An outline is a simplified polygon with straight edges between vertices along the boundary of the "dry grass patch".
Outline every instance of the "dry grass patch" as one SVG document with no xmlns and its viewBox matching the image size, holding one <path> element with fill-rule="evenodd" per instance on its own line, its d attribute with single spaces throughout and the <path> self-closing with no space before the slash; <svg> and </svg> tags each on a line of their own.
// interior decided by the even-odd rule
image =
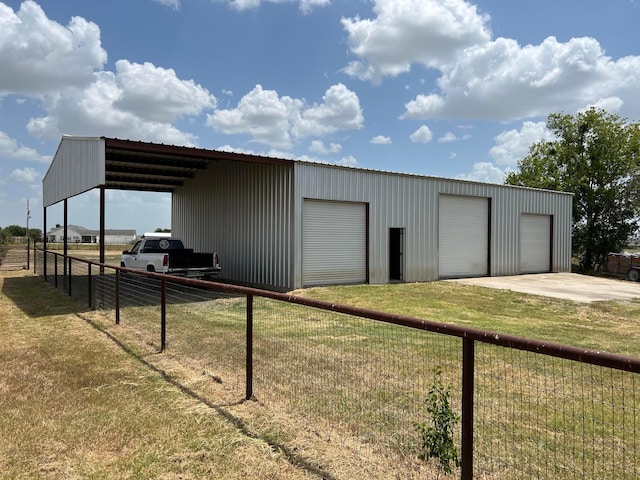
<svg viewBox="0 0 640 480">
<path fill-rule="evenodd" d="M 0 409 L 4 413 L 0 418 L 0 470 L 5 478 L 238 478 L 271 478 L 292 479 L 313 477 L 307 471 L 295 467 L 263 441 L 245 435 L 217 411 L 181 391 L 152 369 L 139 362 L 77 315 L 67 313 L 57 314 L 61 305 L 69 304 L 69 299 L 40 283 L 41 279 L 21 274 L 0 276 L 0 330 L 4 332 L 0 348 Z M 20 298 L 41 313 L 36 317 L 28 315 L 11 300 Z"/>
</svg>

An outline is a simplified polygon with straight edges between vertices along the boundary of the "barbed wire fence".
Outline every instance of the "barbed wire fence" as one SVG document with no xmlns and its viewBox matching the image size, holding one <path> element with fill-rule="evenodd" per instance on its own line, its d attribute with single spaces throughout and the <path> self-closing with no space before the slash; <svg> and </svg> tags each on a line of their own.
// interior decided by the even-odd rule
<svg viewBox="0 0 640 480">
<path fill-rule="evenodd" d="M 213 382 L 229 401 L 250 397 L 279 415 L 260 426 L 268 433 L 300 424 L 305 432 L 290 436 L 295 448 L 308 448 L 309 437 L 341 447 L 345 455 L 369 455 L 369 459 L 392 466 L 403 478 L 425 478 L 421 463 L 416 461 L 421 441 L 414 425 L 430 418 L 425 402 L 438 368 L 450 392 L 455 414 L 464 418 L 464 350 L 472 342 L 472 369 L 471 434 L 463 432 L 462 421 L 456 428 L 456 446 L 471 463 L 453 473 L 464 478 L 640 478 L 640 455 L 638 441 L 640 393 L 637 388 L 640 360 L 600 354 L 564 347 L 550 355 L 549 346 L 526 340 L 499 339 L 494 333 L 460 329 L 450 330 L 425 321 L 421 325 L 400 317 L 343 308 L 277 294 L 212 283 L 137 273 L 56 254 L 37 251 L 33 269 L 46 280 L 86 304 L 104 311 L 111 325 L 121 322 L 128 330 L 111 329 L 143 356 L 163 352 L 200 377 L 197 382 Z"/>
</svg>

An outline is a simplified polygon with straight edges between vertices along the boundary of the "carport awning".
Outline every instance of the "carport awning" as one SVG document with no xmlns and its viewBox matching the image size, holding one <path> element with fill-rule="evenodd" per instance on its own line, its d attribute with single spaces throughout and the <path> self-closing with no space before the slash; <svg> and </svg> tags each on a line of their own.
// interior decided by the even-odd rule
<svg viewBox="0 0 640 480">
<path fill-rule="evenodd" d="M 210 162 L 223 160 L 275 164 L 292 164 L 291 160 L 280 159 L 196 148 L 101 137 L 89 137 L 63 136 L 53 161 L 43 181 L 43 194 L 44 206 L 47 207 L 66 199 L 100 186 L 110 189 L 164 192 L 171 192 L 196 175 L 198 171 L 206 169 Z"/>
</svg>

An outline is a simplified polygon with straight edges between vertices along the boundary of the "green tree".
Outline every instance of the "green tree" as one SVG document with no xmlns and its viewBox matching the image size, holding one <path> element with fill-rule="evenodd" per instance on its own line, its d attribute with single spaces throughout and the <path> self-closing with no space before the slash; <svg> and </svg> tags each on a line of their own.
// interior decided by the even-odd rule
<svg viewBox="0 0 640 480">
<path fill-rule="evenodd" d="M 30 228 L 29 231 L 29 237 L 33 240 L 38 240 L 38 241 L 43 239 L 43 234 L 41 229 L 37 228 Z"/>
<path fill-rule="evenodd" d="M 19 237 L 26 236 L 26 228 L 18 225 L 10 225 L 6 227 L 5 226 L 4 230 L 8 235 L 13 237 L 14 236 Z"/>
<path fill-rule="evenodd" d="M 640 212 L 640 125 L 628 122 L 616 115 L 608 113 L 600 109 L 592 108 L 576 115 L 552 114 L 547 118 L 547 127 L 555 136 L 555 140 L 538 142 L 531 146 L 527 157 L 518 163 L 519 171 L 509 173 L 504 183 L 509 184 L 570 192 L 574 194 L 572 244 L 581 271 L 586 272 L 595 270 L 602 265 L 608 252 L 617 251 L 625 247 L 628 238 L 638 227 L 638 216 Z"/>
</svg>

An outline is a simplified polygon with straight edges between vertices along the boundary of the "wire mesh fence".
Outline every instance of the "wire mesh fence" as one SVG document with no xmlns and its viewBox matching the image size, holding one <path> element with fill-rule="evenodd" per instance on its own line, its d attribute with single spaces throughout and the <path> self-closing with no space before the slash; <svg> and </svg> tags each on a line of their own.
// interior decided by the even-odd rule
<svg viewBox="0 0 640 480">
<path fill-rule="evenodd" d="M 183 377 L 190 386 L 212 383 L 229 403 L 249 396 L 275 413 L 274 419 L 254 427 L 267 436 L 287 430 L 285 442 L 296 448 L 309 448 L 310 436 L 318 439 L 319 450 L 329 441 L 341 447 L 343 454 L 364 455 L 392 469 L 399 478 L 425 478 L 423 464 L 417 460 L 421 440 L 414 424 L 430 420 L 425 401 L 440 369 L 457 416 L 463 416 L 463 342 L 473 337 L 475 345 L 472 366 L 473 373 L 471 470 L 454 469 L 454 475 L 470 478 L 640 478 L 639 423 L 638 359 L 622 359 L 612 368 L 510 347 L 491 333 L 459 329 L 435 334 L 428 322 L 414 323 L 400 317 L 379 321 L 382 315 L 348 314 L 332 305 L 317 306 L 297 303 L 285 295 L 176 278 L 142 274 L 47 253 L 46 264 L 41 251 L 36 252 L 36 271 L 49 281 L 82 302 L 105 311 L 109 331 L 142 357 L 164 351 L 164 359 L 171 357 L 173 370 L 192 371 L 192 377 Z M 464 450 L 460 423 L 455 430 L 456 448 Z M 292 432 L 291 425 L 299 425 L 304 432 Z M 530 341 L 531 350 L 545 348 Z"/>
</svg>

